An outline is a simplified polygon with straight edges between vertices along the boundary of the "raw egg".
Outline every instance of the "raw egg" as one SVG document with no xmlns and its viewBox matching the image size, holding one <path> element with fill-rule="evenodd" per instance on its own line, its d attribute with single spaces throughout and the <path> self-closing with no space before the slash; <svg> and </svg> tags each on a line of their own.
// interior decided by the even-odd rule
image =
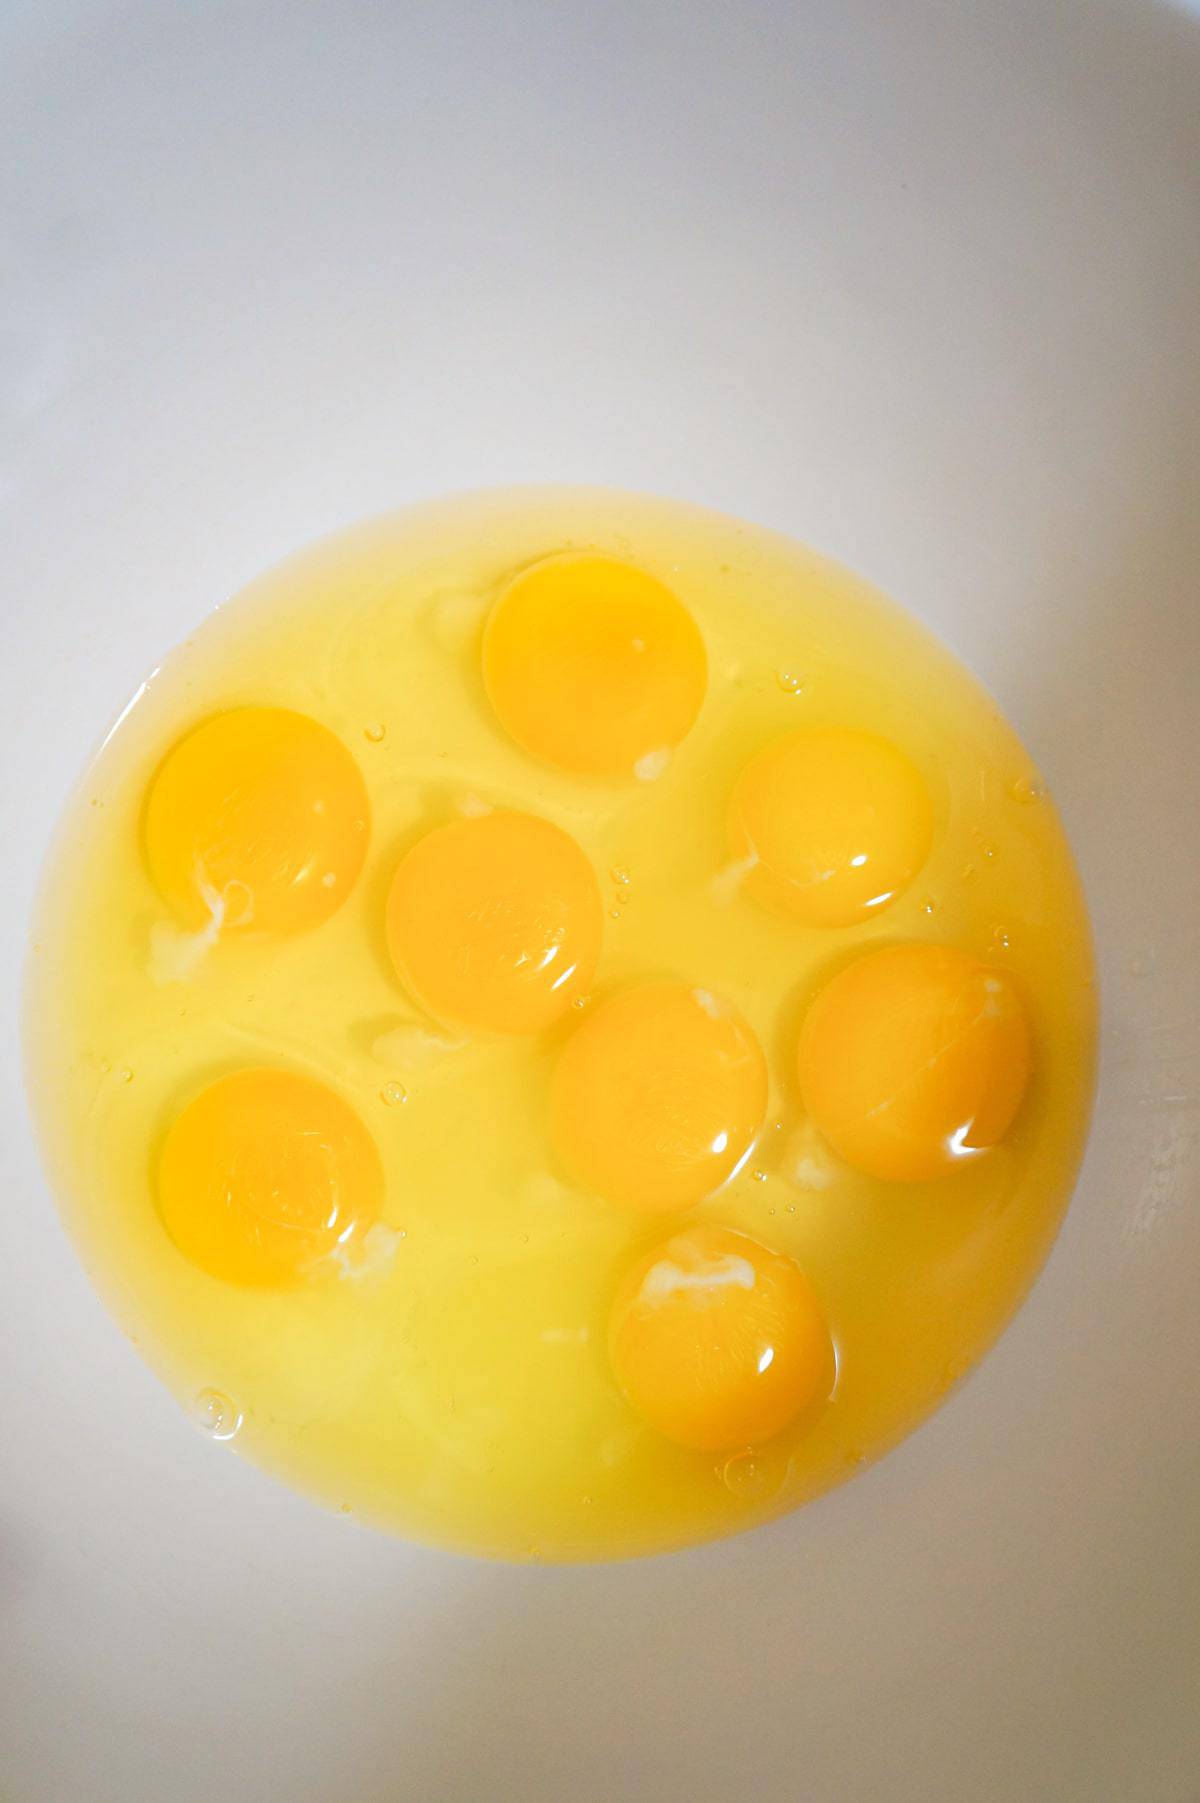
<svg viewBox="0 0 1200 1803">
<path fill-rule="evenodd" d="M 815 1292 L 797 1263 L 744 1234 L 708 1224 L 686 1228 L 641 1256 L 625 1276 L 614 1301 L 609 1332 L 610 1360 L 618 1384 L 635 1412 L 666 1439 L 702 1451 L 729 1451 L 763 1444 L 794 1422 L 832 1385 L 833 1351 Z"/>
<path fill-rule="evenodd" d="M 551 1093 L 552 1136 L 563 1164 L 576 1181 L 613 1201 L 648 1210 L 676 1209 L 699 1201 L 724 1183 L 746 1158 L 764 1119 L 768 1075 L 762 1049 L 748 1024 L 725 999 L 683 983 L 666 981 L 628 989 L 596 1007 L 570 1040 L 559 1059 Z"/>
<path fill-rule="evenodd" d="M 645 571 L 614 557 L 590 553 L 568 553 L 540 560 L 516 576 L 501 592 L 487 620 L 483 646 L 483 673 L 488 695 L 499 721 L 516 742 L 537 757 L 571 771 L 598 776 L 656 778 L 694 722 L 706 693 L 707 665 L 704 643 L 693 618 L 672 590 Z"/>
<path fill-rule="evenodd" d="M 272 1287 L 293 1283 L 370 1227 L 379 1215 L 384 1189 L 383 1169 L 376 1146 L 353 1108 L 325 1084 L 294 1072 L 277 1069 L 244 1069 L 207 1086 L 178 1114 L 167 1135 L 158 1164 L 157 1193 L 164 1226 L 180 1251 L 195 1265 L 230 1284 Z"/>
<path fill-rule="evenodd" d="M 146 855 L 155 887 L 187 926 L 287 934 L 308 930 L 330 917 L 346 900 L 362 868 L 368 844 L 369 803 L 363 779 L 349 752 L 332 732 L 304 714 L 277 707 L 242 707 L 218 714 L 186 733 L 166 754 L 150 787 L 143 820 Z"/>
<path fill-rule="evenodd" d="M 1095 1034 L 1087 915 L 1054 801 L 997 706 L 916 622 L 839 568 L 777 535 L 691 507 L 618 493 L 556 489 L 478 495 L 403 511 L 281 566 L 201 623 L 120 718 L 64 816 L 38 905 L 26 1008 L 30 1094 L 62 1214 L 95 1282 L 219 1459 L 232 1447 L 330 1507 L 410 1538 L 519 1561 L 624 1558 L 739 1532 L 838 1484 L 904 1435 L 999 1333 L 1040 1265 L 1069 1195 L 1087 1117 Z"/>
<path fill-rule="evenodd" d="M 389 951 L 400 979 L 433 1017 L 453 1025 L 507 1034 L 536 1033 L 562 1016 L 589 987 L 599 955 L 602 933 L 602 907 L 596 875 L 578 844 L 559 827 L 529 814 L 501 810 L 444 825 L 423 836 L 399 863 L 388 897 L 386 922 Z"/>
<path fill-rule="evenodd" d="M 1030 1076 L 1032 1046 L 1025 1011 L 1010 976 L 961 950 L 934 944 L 909 944 L 873 951 L 855 960 L 821 990 L 806 1015 L 799 1048 L 799 1087 L 810 1117 L 841 1156 L 858 1169 L 882 1180 L 913 1182 L 947 1176 L 1003 1139 L 1020 1107 Z"/>
<path fill-rule="evenodd" d="M 843 927 L 862 922 L 892 901 L 910 883 L 928 856 L 932 834 L 932 809 L 925 785 L 911 760 L 886 739 L 856 730 L 828 728 L 792 733 L 761 750 L 742 771 L 734 789 L 730 814 L 730 840 L 734 859 L 745 865 L 747 889 L 760 899 L 803 922 L 814 926 Z"/>
</svg>

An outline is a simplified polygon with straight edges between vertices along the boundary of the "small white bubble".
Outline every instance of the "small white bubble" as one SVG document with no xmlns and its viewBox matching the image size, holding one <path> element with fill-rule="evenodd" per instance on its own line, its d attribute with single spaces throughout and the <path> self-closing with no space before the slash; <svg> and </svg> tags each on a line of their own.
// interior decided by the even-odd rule
<svg viewBox="0 0 1200 1803">
<path fill-rule="evenodd" d="M 761 1452 L 745 1451 L 728 1458 L 721 1468 L 720 1475 L 727 1490 L 737 1499 L 750 1503 L 762 1503 L 770 1500 L 780 1492 L 786 1477 L 786 1465 L 776 1458 L 765 1457 Z"/>
<path fill-rule="evenodd" d="M 207 1388 L 200 1391 L 193 1400 L 191 1411 L 192 1418 L 204 1433 L 214 1440 L 225 1441 L 233 1439 L 243 1425 L 243 1414 L 226 1394 L 216 1389 Z"/>
<path fill-rule="evenodd" d="M 390 1081 L 383 1088 L 380 1093 L 381 1100 L 388 1106 L 396 1106 L 405 1103 L 408 1098 L 408 1093 L 404 1085 L 396 1081 Z"/>
<path fill-rule="evenodd" d="M 629 871 L 625 867 L 617 866 L 611 869 L 610 874 L 611 880 L 620 887 L 625 887 L 630 883 L 631 879 Z"/>
<path fill-rule="evenodd" d="M 790 671 L 781 670 L 776 673 L 779 687 L 785 692 L 794 695 L 802 693 L 804 685 L 803 680 L 800 676 Z"/>
<path fill-rule="evenodd" d="M 670 761 L 670 751 L 666 747 L 645 754 L 637 760 L 634 766 L 634 775 L 640 781 L 651 782 L 660 778 L 668 768 Z"/>
<path fill-rule="evenodd" d="M 386 727 L 381 721 L 367 725 L 364 729 L 364 738 L 374 744 L 382 743 L 386 735 Z"/>
<path fill-rule="evenodd" d="M 132 1083 L 134 1076 L 134 1071 L 127 1065 L 119 1068 L 116 1074 L 119 1082 L 125 1085 Z"/>
<path fill-rule="evenodd" d="M 336 872 L 330 871 L 324 874 L 321 880 L 323 888 L 331 889 L 336 885 L 337 879 Z"/>
<path fill-rule="evenodd" d="M 1040 780 L 1023 777 L 1014 781 L 1010 786 L 1009 792 L 1012 799 L 1020 803 L 1034 803 L 1045 797 L 1045 789 Z"/>
</svg>

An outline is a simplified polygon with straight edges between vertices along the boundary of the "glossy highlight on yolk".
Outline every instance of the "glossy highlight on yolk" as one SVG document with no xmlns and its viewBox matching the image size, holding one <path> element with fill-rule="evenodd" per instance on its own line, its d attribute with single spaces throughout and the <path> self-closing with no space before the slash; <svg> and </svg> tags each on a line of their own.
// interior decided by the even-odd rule
<svg viewBox="0 0 1200 1803">
<path fill-rule="evenodd" d="M 919 1181 L 950 1174 L 972 1156 L 1002 1141 L 1021 1105 L 1031 1069 L 1030 1034 L 1023 1006 L 1008 974 L 951 947 L 909 943 L 860 956 L 826 985 L 811 1004 L 802 1029 L 798 1059 L 801 1096 L 812 1120 L 845 1161 L 870 1176 L 893 1181 Z"/>
<path fill-rule="evenodd" d="M 307 716 L 281 708 L 247 707 L 216 715 L 179 739 L 160 765 L 149 788 L 144 817 L 144 846 L 152 881 L 184 925 L 289 934 L 315 927 L 333 914 L 349 894 L 361 870 L 369 837 L 369 804 L 363 780 L 352 757 L 334 733 Z"/>
<path fill-rule="evenodd" d="M 887 741 L 870 733 L 834 728 L 795 732 L 762 749 L 743 770 L 734 790 L 730 810 L 730 844 L 735 860 L 747 863 L 746 887 L 758 900 L 811 926 L 835 927 L 853 925 L 878 912 L 910 882 L 928 856 L 932 835 L 932 811 L 925 785 L 909 759 Z"/>
<path fill-rule="evenodd" d="M 375 1143 L 354 1110 L 324 1083 L 292 1072 L 267 1068 L 241 1070 L 206 1087 L 176 1118 L 162 1147 L 157 1176 L 158 1201 L 163 1224 L 181 1252 L 204 1271 L 227 1282 L 250 1287 L 285 1287 L 304 1277 L 318 1261 L 362 1235 L 378 1218 L 384 1195 L 383 1169 Z"/>
<path fill-rule="evenodd" d="M 707 663 L 703 640 L 689 612 L 669 588 L 650 575 L 612 556 L 571 552 L 546 558 L 516 575 L 495 602 L 486 625 L 482 655 L 485 686 L 496 715 L 509 735 L 529 753 L 561 768 L 592 775 L 650 779 L 662 773 L 671 752 L 691 728 L 705 696 Z"/>
<path fill-rule="evenodd" d="M 549 822 L 524 812 L 498 811 L 435 828 L 410 849 L 397 868 L 387 903 L 386 928 L 390 954 L 401 981 L 429 1013 L 446 1024 L 504 1034 L 535 1034 L 563 1015 L 588 988 L 598 960 L 602 934 L 602 903 L 595 871 L 574 839 Z"/>
<path fill-rule="evenodd" d="M 551 1093 L 551 1133 L 561 1162 L 577 1183 L 611 1200 L 652 1211 L 690 1206 L 716 1189 L 742 1164 L 763 1124 L 767 1095 L 767 1070 L 761 1047 L 746 1021 L 718 997 L 680 982 L 664 981 L 625 990 L 595 1008 L 564 1048 L 554 1074 Z"/>
<path fill-rule="evenodd" d="M 644 1254 L 624 1277 L 611 1312 L 609 1338 L 610 1362 L 618 1384 L 634 1411 L 663 1436 L 688 1448 L 717 1453 L 752 1447 L 774 1438 L 831 1391 L 835 1367 L 830 1337 L 814 1290 L 798 1264 L 740 1232 L 705 1224 L 686 1229 Z"/>
</svg>

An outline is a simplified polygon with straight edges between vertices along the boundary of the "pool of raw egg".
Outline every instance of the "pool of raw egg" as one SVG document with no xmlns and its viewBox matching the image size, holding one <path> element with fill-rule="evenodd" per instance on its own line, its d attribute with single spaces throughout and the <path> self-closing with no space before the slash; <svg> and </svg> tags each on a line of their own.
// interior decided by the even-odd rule
<svg viewBox="0 0 1200 1803">
<path fill-rule="evenodd" d="M 469 496 L 400 512 L 303 553 L 218 610 L 154 674 L 96 756 L 59 829 L 36 918 L 26 1006 L 30 1089 L 52 1180 L 80 1255 L 123 1326 L 198 1424 L 325 1503 L 426 1542 L 511 1558 L 607 1558 L 676 1548 L 768 1520 L 850 1475 L 918 1423 L 996 1337 L 1044 1260 L 1071 1191 L 1091 1097 L 1095 1002 L 1087 918 L 1061 824 L 1029 757 L 987 694 L 913 620 L 838 567 L 782 537 L 703 510 L 609 491 L 539 490 Z"/>
</svg>

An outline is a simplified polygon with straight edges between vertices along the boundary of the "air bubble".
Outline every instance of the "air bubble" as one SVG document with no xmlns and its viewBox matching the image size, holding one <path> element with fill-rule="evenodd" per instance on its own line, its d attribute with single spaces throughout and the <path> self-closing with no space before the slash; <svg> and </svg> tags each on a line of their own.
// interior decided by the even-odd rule
<svg viewBox="0 0 1200 1803">
<path fill-rule="evenodd" d="M 756 1182 L 763 1183 L 768 1182 L 768 1172 L 762 1169 L 755 1169 L 752 1173 L 753 1178 Z"/>
<path fill-rule="evenodd" d="M 786 693 L 793 695 L 797 695 L 803 692 L 804 682 L 800 676 L 792 672 L 781 670 L 777 673 L 777 681 L 780 688 Z"/>
<path fill-rule="evenodd" d="M 386 735 L 386 726 L 379 721 L 365 726 L 364 731 L 364 738 L 375 745 L 382 742 Z"/>
<path fill-rule="evenodd" d="M 620 887 L 625 887 L 630 883 L 631 879 L 629 871 L 623 867 L 613 867 L 610 872 L 611 880 Z"/>
<path fill-rule="evenodd" d="M 779 1461 L 758 1451 L 743 1451 L 727 1459 L 720 1472 L 721 1478 L 727 1490 L 737 1499 L 749 1503 L 763 1503 L 777 1496 L 782 1489 L 786 1474 L 786 1466 Z"/>
<path fill-rule="evenodd" d="M 388 1107 L 401 1105 L 407 1101 L 408 1093 L 404 1085 L 396 1081 L 389 1081 L 380 1092 L 380 1098 Z"/>
<path fill-rule="evenodd" d="M 129 1084 L 133 1081 L 134 1075 L 133 1069 L 126 1065 L 121 1067 L 117 1072 L 118 1081 L 125 1085 Z"/>
<path fill-rule="evenodd" d="M 644 782 L 657 781 L 666 771 L 670 762 L 670 749 L 661 748 L 645 754 L 637 760 L 634 766 L 634 774 L 637 779 Z"/>
<path fill-rule="evenodd" d="M 243 1425 L 243 1414 L 226 1394 L 216 1389 L 207 1388 L 200 1391 L 192 1402 L 191 1417 L 204 1433 L 216 1441 L 228 1441 L 234 1438 Z"/>
<path fill-rule="evenodd" d="M 927 916 L 932 916 L 937 912 L 939 905 L 938 901 L 932 897 L 926 897 L 921 904 L 921 911 Z"/>
<path fill-rule="evenodd" d="M 1009 792 L 1012 799 L 1020 803 L 1033 803 L 1043 799 L 1046 791 L 1040 780 L 1023 777 L 1014 781 L 1010 786 Z"/>
</svg>

